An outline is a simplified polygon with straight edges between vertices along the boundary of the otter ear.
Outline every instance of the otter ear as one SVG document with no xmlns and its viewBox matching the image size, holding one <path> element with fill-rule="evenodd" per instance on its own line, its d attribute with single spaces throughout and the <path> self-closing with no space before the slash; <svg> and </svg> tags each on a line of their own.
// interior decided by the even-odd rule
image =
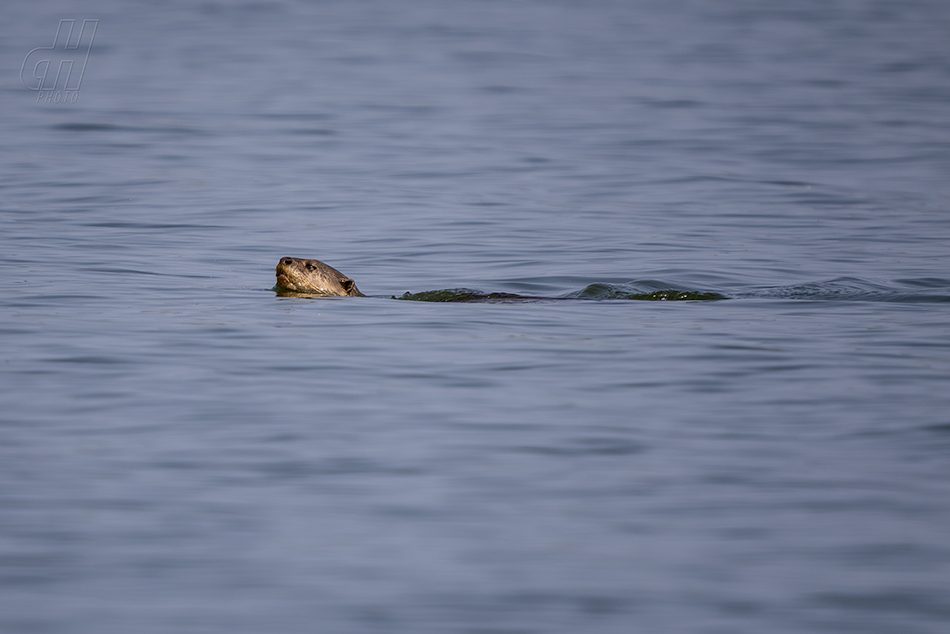
<svg viewBox="0 0 950 634">
<path fill-rule="evenodd" d="M 348 278 L 344 278 L 340 280 L 343 287 L 347 293 L 351 292 L 354 287 L 355 287 L 355 283 L 352 279 Z"/>
</svg>

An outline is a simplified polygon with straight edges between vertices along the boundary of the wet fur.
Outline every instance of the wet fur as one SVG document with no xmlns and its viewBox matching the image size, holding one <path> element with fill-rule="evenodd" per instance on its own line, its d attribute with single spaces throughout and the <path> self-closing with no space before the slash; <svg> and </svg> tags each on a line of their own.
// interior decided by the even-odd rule
<svg viewBox="0 0 950 634">
<path fill-rule="evenodd" d="M 288 291 L 315 296 L 343 296 L 364 297 L 353 280 L 332 267 L 318 260 L 286 257 L 280 260 L 276 268 L 276 282 L 275 290 L 282 291 Z"/>
</svg>

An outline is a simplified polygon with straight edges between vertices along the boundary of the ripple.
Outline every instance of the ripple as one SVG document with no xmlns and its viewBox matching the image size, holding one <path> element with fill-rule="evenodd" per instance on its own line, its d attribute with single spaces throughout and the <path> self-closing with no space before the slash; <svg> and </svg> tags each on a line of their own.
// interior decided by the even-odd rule
<svg viewBox="0 0 950 634">
<path fill-rule="evenodd" d="M 870 281 L 853 277 L 841 277 L 829 280 L 795 285 L 757 289 L 740 295 L 746 297 L 780 298 L 806 300 L 878 301 L 883 302 L 922 303 L 941 303 L 950 302 L 950 283 L 939 278 L 921 278 L 917 280 L 905 279 L 898 282 L 903 286 L 932 289 L 928 291 L 909 292 L 904 288 Z"/>
</svg>

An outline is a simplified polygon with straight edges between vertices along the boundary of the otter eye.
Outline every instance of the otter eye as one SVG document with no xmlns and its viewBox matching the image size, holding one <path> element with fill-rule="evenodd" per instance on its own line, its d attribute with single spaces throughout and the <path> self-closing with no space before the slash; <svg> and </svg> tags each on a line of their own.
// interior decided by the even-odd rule
<svg viewBox="0 0 950 634">
<path fill-rule="evenodd" d="M 315 270 L 317 268 L 312 264 L 308 263 L 307 265 L 306 263 L 306 268 L 311 271 Z"/>
</svg>

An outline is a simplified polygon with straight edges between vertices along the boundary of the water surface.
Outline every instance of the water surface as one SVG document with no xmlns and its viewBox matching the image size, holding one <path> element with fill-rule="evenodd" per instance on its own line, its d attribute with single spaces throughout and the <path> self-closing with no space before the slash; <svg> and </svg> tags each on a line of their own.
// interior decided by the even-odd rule
<svg viewBox="0 0 950 634">
<path fill-rule="evenodd" d="M 31 3 L 8 8 L 0 27 L 0 378 L 0 631 L 65 633 L 190 632 L 772 632 L 943 633 L 950 622 L 950 461 L 950 251 L 950 11 L 942 1 L 712 2 L 277 2 L 263 3 Z M 76 103 L 42 103 L 18 78 L 25 54 L 50 43 L 60 18 L 101 20 Z M 274 267 L 281 256 L 318 258 L 347 273 L 369 297 L 316 300 L 274 294 Z M 584 301 L 394 302 L 405 294 L 457 288 Z M 685 292 L 721 293 L 723 301 L 630 301 L 631 296 Z"/>
</svg>

